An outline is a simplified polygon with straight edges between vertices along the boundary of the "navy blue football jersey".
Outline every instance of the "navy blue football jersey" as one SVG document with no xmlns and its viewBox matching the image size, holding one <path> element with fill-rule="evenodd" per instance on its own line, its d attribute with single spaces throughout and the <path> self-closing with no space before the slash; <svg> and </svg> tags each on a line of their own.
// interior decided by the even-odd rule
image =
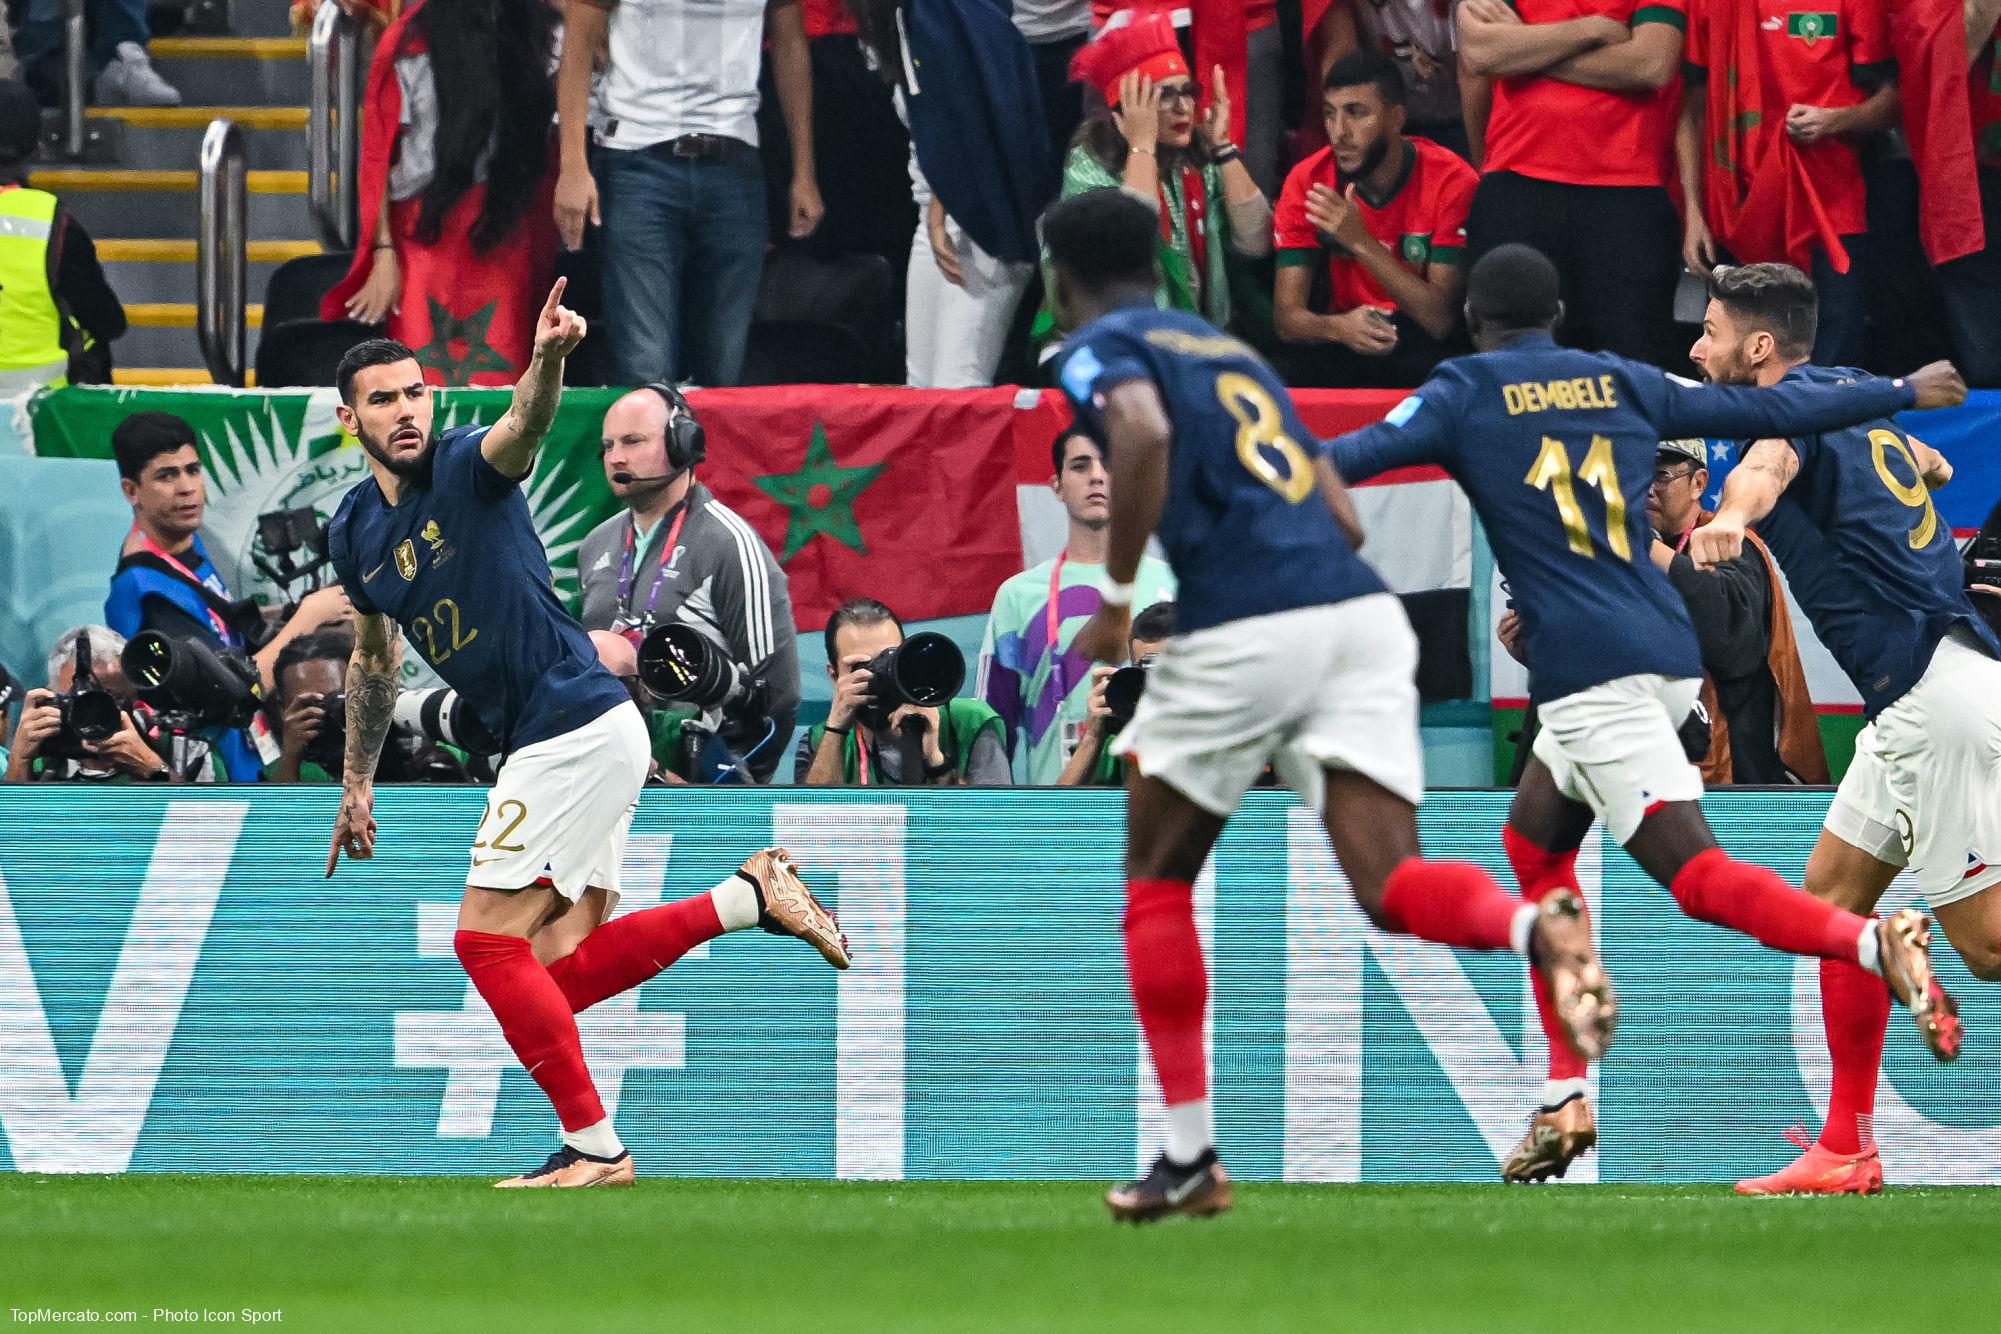
<svg viewBox="0 0 2001 1334">
<path fill-rule="evenodd" d="M 359 613 L 388 615 L 442 679 L 468 701 L 507 752 L 572 731 L 631 699 L 624 687 L 601 666 L 589 638 L 554 594 L 547 558 L 518 483 L 496 470 L 482 454 L 483 425 L 447 429 L 435 445 L 428 477 L 404 483 L 401 502 L 391 507 L 372 475 L 345 496 L 329 528 L 329 552 L 335 572 Z"/>
<path fill-rule="evenodd" d="M 1144 379 L 1157 387 L 1172 427 L 1168 495 L 1157 533 L 1177 580 L 1176 630 L 1188 632 L 1243 618 L 1337 602 L 1386 591 L 1380 577 L 1356 555 L 1319 494 L 1314 458 L 1318 440 L 1303 426 L 1282 382 L 1252 349 L 1192 314 L 1137 305 L 1114 311 L 1079 330 L 1066 345 L 1057 379 L 1071 402 L 1078 422 L 1102 447 L 1108 444 L 1101 412 L 1105 393 L 1123 383 Z"/>
<path fill-rule="evenodd" d="M 1662 438 L 1786 433 L 1848 424 L 1909 406 L 1914 396 L 1902 382 L 1869 379 L 1847 386 L 1792 384 L 1766 390 L 1681 384 L 1656 368 L 1609 355 L 1561 348 L 1547 335 L 1530 333 L 1494 351 L 1447 362 L 1382 421 L 1328 443 L 1335 466 L 1351 481 L 1417 463 L 1441 466 L 1460 483 L 1480 516 L 1523 623 L 1534 699 L 1543 703 L 1622 676 L 1647 674 L 1690 679 L 1703 673 L 1686 605 L 1651 559 L 1646 499 Z"/>
<path fill-rule="evenodd" d="M 1756 527 L 1785 572 L 1791 591 L 1821 640 L 1863 697 L 1865 714 L 1871 718 L 1908 691 L 1923 674 L 1939 641 L 1960 624 L 2001 657 L 2001 644 L 1969 602 L 1963 586 L 1963 565 L 1951 531 L 1934 507 L 1906 434 L 1888 416 L 1840 430 L 1791 438 L 1802 467 L 1770 515 Z M 1806 366 L 1788 372 L 1787 383 L 1834 384 L 1855 379 L 1861 372 Z"/>
</svg>

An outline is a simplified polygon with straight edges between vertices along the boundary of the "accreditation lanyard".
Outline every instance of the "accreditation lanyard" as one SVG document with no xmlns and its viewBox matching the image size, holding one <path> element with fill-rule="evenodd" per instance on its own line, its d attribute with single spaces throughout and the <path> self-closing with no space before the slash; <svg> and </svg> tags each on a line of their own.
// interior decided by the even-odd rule
<svg viewBox="0 0 2001 1334">
<path fill-rule="evenodd" d="M 208 587 L 207 583 L 177 557 L 163 548 L 136 523 L 132 531 L 146 551 L 167 563 L 190 582 L 202 587 Z M 230 632 L 224 619 L 204 600 L 203 605 L 211 624 L 219 638 L 227 643 L 230 638 Z"/>
<path fill-rule="evenodd" d="M 666 577 L 689 507 L 684 499 L 669 527 L 646 605 L 643 623 L 650 625 L 661 587 Z M 630 616 L 635 570 L 635 545 L 636 523 L 629 519 L 625 537 L 623 557 L 618 583 L 618 606 L 623 615 Z"/>
<path fill-rule="evenodd" d="M 1067 556 L 1067 549 L 1055 559 L 1050 578 L 1048 597 L 1045 611 L 1046 638 L 1051 659 L 1051 681 L 1059 710 L 1067 693 L 1064 671 L 1064 656 L 1059 640 L 1061 617 L 1059 607 L 1060 583 Z"/>
</svg>

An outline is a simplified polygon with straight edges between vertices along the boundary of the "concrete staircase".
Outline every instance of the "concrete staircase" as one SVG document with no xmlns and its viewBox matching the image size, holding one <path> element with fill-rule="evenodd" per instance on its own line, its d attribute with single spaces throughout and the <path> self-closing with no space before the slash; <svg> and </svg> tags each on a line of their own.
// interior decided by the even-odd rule
<svg viewBox="0 0 2001 1334">
<path fill-rule="evenodd" d="M 288 35 L 285 0 L 238 0 L 236 22 L 241 36 L 160 38 L 150 46 L 156 66 L 182 93 L 185 105 L 175 108 L 92 108 L 93 120 L 118 122 L 116 165 L 52 166 L 31 174 L 32 184 L 55 193 L 91 235 L 112 286 L 125 306 L 132 327 L 112 348 L 118 384 L 208 384 L 195 332 L 196 191 L 199 144 L 209 121 L 224 116 L 241 126 L 248 154 L 249 354 L 253 362 L 266 282 L 284 260 L 319 252 L 306 201 L 306 138 L 308 84 L 305 41 Z"/>
</svg>

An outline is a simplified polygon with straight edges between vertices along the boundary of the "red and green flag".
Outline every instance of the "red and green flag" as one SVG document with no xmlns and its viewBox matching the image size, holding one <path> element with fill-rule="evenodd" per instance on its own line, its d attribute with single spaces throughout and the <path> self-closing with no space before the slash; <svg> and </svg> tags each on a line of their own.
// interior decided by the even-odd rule
<svg viewBox="0 0 2001 1334">
<path fill-rule="evenodd" d="M 819 628 L 842 601 L 860 595 L 882 600 L 907 621 L 984 613 L 1001 583 L 1021 568 L 1020 528 L 1014 497 L 1014 389 L 856 393 L 821 385 L 695 391 L 689 396 L 706 426 L 708 449 L 701 479 L 756 529 L 787 571 L 796 623 L 803 629 Z"/>
</svg>

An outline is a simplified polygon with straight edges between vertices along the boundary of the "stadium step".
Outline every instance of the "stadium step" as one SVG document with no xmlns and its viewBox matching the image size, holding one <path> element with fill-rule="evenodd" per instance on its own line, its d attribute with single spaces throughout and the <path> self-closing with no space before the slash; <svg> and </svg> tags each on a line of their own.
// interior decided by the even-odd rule
<svg viewBox="0 0 2001 1334">
<path fill-rule="evenodd" d="M 233 34 L 160 37 L 150 43 L 149 51 L 162 76 L 180 90 L 186 105 L 175 107 L 101 107 L 88 109 L 89 119 L 107 126 L 117 149 L 116 165 L 54 166 L 31 174 L 31 184 L 53 192 L 91 235 L 114 291 L 126 307 L 130 329 L 112 348 L 119 384 L 209 383 L 194 327 L 198 165 L 201 140 L 212 120 L 225 117 L 240 126 L 247 154 L 249 353 L 254 356 L 265 291 L 273 271 L 289 258 L 320 253 L 314 234 L 306 204 L 307 42 L 292 32 L 285 0 L 236 0 L 229 8 Z"/>
<path fill-rule="evenodd" d="M 296 106 L 307 97 L 306 41 L 301 37 L 159 37 L 148 46 L 158 72 L 182 92 L 184 102 L 225 102 L 235 105 Z"/>
</svg>

